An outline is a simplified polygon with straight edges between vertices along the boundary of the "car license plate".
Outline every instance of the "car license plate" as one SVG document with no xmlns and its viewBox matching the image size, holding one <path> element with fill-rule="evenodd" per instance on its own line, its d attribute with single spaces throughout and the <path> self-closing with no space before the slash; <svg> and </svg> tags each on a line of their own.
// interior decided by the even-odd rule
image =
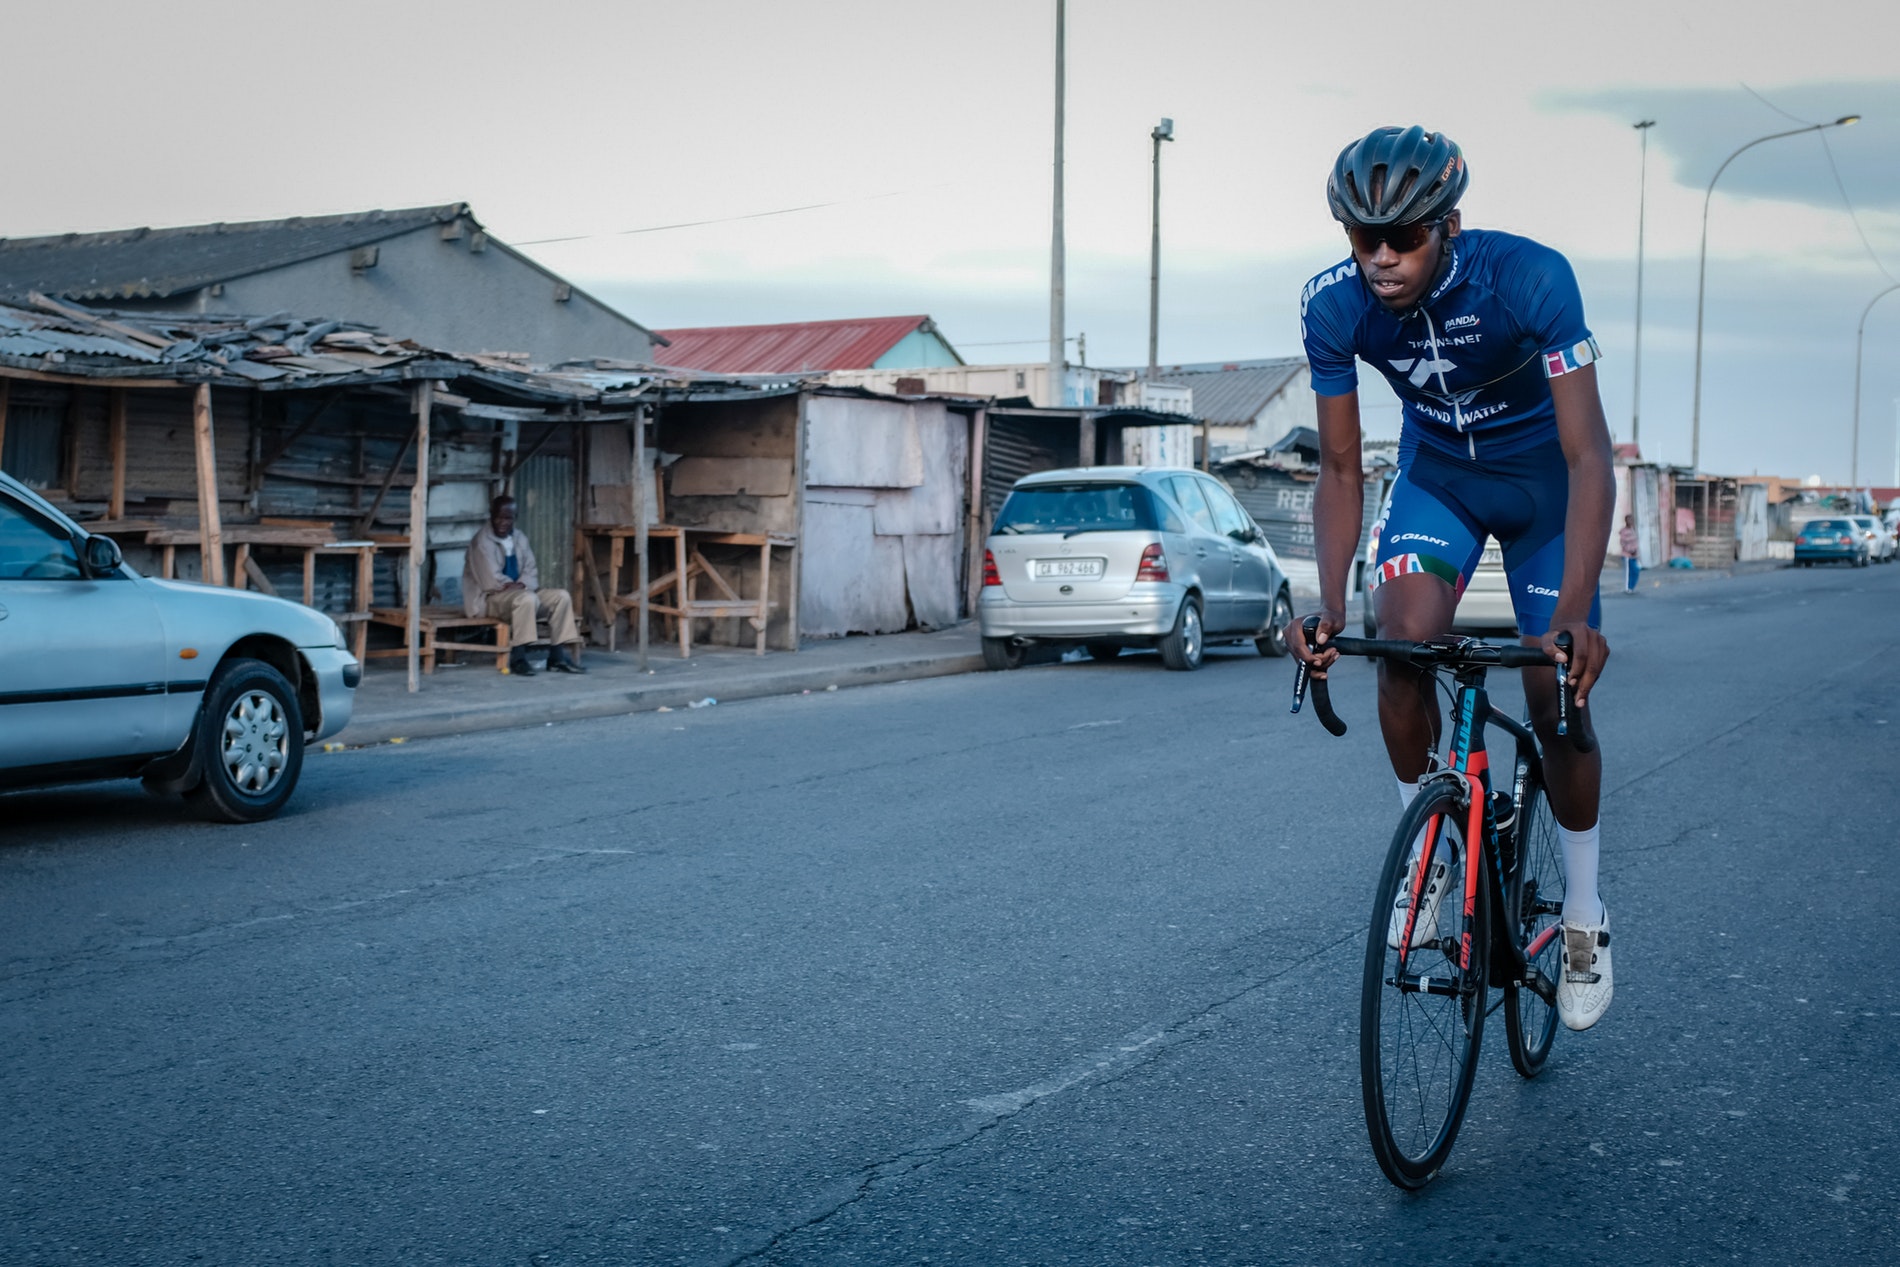
<svg viewBox="0 0 1900 1267">
<path fill-rule="evenodd" d="M 1104 575 L 1106 560 L 1101 558 L 1080 559 L 1038 559 L 1032 561 L 1032 577 L 1037 580 L 1058 579 L 1098 579 Z"/>
</svg>

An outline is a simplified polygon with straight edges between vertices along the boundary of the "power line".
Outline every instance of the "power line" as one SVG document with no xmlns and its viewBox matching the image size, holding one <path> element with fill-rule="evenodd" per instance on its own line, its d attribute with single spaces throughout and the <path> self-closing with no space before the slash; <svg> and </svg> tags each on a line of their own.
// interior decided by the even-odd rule
<svg viewBox="0 0 1900 1267">
<path fill-rule="evenodd" d="M 1875 250 L 1866 234 L 1840 174 L 1825 130 L 1817 130 L 1816 134 L 1821 143 L 1838 191 L 1864 249 L 1875 266 L 1890 282 L 1900 285 L 1900 281 L 1887 268 Z M 1792 121 L 1818 128 L 1817 122 L 1791 113 L 1776 105 L 1743 81 L 1737 81 L 1742 88 L 1766 107 Z"/>
<path fill-rule="evenodd" d="M 956 346 L 965 347 L 1018 346 L 1032 344 L 1040 344 L 1048 342 L 1046 335 L 1038 338 L 1018 340 L 971 342 L 959 340 Z M 1067 336 L 1064 342 L 1075 342 L 1079 336 Z"/>
<path fill-rule="evenodd" d="M 1824 133 L 1819 133 L 1828 162 L 1843 202 L 1864 248 L 1877 269 L 1891 282 L 1900 283 L 1887 268 L 1878 255 L 1867 236 L 1847 192 L 1827 139 Z"/>
<path fill-rule="evenodd" d="M 815 210 L 887 199 L 949 187 L 956 182 L 944 182 L 935 185 L 752 213 L 669 224 L 587 234 L 581 234 L 511 242 L 516 247 L 562 243 L 618 236 L 627 236 L 773 217 Z"/>
</svg>

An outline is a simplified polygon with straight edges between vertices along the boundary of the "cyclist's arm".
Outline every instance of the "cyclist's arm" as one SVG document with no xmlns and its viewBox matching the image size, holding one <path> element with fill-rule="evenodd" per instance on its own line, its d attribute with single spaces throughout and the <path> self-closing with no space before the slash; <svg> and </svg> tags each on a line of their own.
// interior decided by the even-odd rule
<svg viewBox="0 0 1900 1267">
<path fill-rule="evenodd" d="M 1569 630 L 1573 639 L 1571 677 L 1577 684 L 1577 703 L 1583 705 L 1609 651 L 1599 632 L 1588 628 L 1587 621 L 1596 594 L 1606 552 L 1614 510 L 1615 492 L 1610 439 L 1597 385 L 1595 364 L 1550 379 L 1560 441 L 1568 468 L 1569 495 L 1565 531 L 1565 567 L 1545 649 L 1552 652 L 1556 634 Z"/>
<path fill-rule="evenodd" d="M 1363 519 L 1364 481 L 1362 471 L 1360 416 L 1357 392 L 1338 395 L 1316 394 L 1321 468 L 1313 503 L 1314 538 L 1320 589 L 1320 633 L 1327 638 L 1344 630 L 1346 589 Z M 1296 653 L 1306 660 L 1305 635 L 1297 619 L 1289 634 Z M 1315 671 L 1319 671 L 1335 657 L 1327 655 Z"/>
</svg>

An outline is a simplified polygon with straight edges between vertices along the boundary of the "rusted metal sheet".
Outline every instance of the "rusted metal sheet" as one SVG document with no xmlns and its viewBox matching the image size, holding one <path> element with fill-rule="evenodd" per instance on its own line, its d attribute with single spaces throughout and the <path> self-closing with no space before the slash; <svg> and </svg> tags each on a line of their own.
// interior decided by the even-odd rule
<svg viewBox="0 0 1900 1267">
<path fill-rule="evenodd" d="M 543 453 L 528 459 L 515 474 L 514 492 L 518 505 L 518 528 L 526 533 L 538 564 L 541 588 L 565 588 L 569 586 L 575 511 L 574 462 L 572 456 Z M 463 537 L 474 535 L 471 527 Z"/>
<path fill-rule="evenodd" d="M 653 359 L 664 365 L 718 373 L 800 373 L 869 368 L 900 341 L 930 321 L 925 315 L 748 326 L 657 330 L 670 346 L 654 348 Z"/>
</svg>

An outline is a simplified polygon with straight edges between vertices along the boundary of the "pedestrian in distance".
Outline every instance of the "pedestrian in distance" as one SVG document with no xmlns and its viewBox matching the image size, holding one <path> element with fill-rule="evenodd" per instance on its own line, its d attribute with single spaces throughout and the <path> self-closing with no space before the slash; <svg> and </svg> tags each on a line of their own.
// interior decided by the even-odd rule
<svg viewBox="0 0 1900 1267">
<path fill-rule="evenodd" d="M 526 534 L 516 528 L 516 500 L 504 494 L 492 500 L 489 523 L 475 534 L 467 549 L 462 583 L 465 614 L 505 620 L 510 623 L 510 673 L 528 677 L 536 673 L 528 658 L 528 647 L 539 643 L 537 617 L 547 620 L 550 633 L 545 667 L 550 671 L 585 673 L 578 657 L 580 638 L 567 590 L 539 588 L 536 560 Z"/>
<path fill-rule="evenodd" d="M 1639 555 L 1640 544 L 1638 534 L 1634 524 L 1633 514 L 1626 514 L 1624 524 L 1619 533 L 1620 550 L 1625 562 L 1625 593 L 1634 593 L 1637 588 L 1641 569 Z"/>
</svg>

